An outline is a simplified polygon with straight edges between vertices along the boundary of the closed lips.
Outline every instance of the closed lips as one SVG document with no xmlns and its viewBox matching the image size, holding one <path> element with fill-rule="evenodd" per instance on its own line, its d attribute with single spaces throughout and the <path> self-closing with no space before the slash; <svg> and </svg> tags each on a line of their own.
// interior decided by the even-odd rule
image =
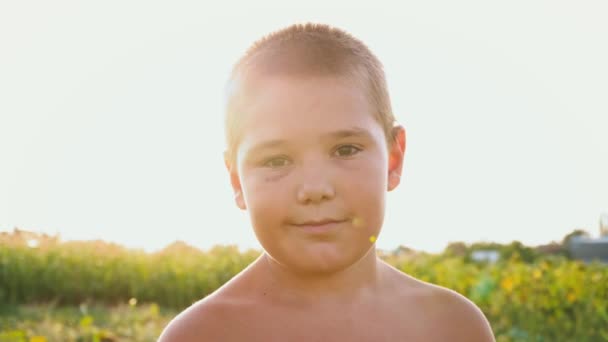
<svg viewBox="0 0 608 342">
<path fill-rule="evenodd" d="M 327 224 L 332 223 L 337 223 L 345 221 L 343 220 L 325 219 L 324 220 L 314 221 L 308 221 L 295 225 L 303 226 L 308 225 L 315 226 Z"/>
</svg>

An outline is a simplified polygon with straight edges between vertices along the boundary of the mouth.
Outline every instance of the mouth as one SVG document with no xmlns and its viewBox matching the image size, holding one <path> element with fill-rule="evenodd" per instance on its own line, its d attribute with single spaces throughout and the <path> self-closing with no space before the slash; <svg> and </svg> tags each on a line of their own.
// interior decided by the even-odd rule
<svg viewBox="0 0 608 342">
<path fill-rule="evenodd" d="M 308 233 L 316 234 L 320 234 L 332 232 L 340 227 L 342 223 L 346 222 L 347 220 L 324 219 L 319 221 L 308 221 L 298 224 L 293 225 Z"/>
</svg>

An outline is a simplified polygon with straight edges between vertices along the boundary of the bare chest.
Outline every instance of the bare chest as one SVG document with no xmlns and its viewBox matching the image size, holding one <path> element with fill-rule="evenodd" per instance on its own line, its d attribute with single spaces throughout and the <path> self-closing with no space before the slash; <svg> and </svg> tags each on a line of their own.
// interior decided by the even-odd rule
<svg viewBox="0 0 608 342">
<path fill-rule="evenodd" d="M 230 337 L 225 341 L 297 341 L 342 341 L 365 342 L 372 341 L 376 342 L 387 341 L 430 341 L 429 328 L 416 317 L 400 314 L 399 310 L 370 311 L 360 310 L 331 310 L 314 312 L 282 311 L 260 309 L 253 314 L 235 316 L 229 332 Z"/>
</svg>

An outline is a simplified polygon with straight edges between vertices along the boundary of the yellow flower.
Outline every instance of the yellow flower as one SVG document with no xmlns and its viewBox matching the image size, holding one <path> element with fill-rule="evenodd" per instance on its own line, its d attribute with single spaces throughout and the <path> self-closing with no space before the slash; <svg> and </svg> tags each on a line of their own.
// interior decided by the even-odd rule
<svg viewBox="0 0 608 342">
<path fill-rule="evenodd" d="M 541 278 L 542 274 L 543 273 L 539 270 L 537 269 L 533 271 L 533 276 L 536 280 L 537 279 Z"/>
<path fill-rule="evenodd" d="M 511 292 L 514 286 L 514 283 L 512 278 L 509 277 L 504 279 L 501 282 L 501 287 L 506 291 L 509 293 Z"/>
<path fill-rule="evenodd" d="M 29 339 L 29 342 L 45 342 L 48 340 L 43 336 L 34 336 Z"/>
<path fill-rule="evenodd" d="M 567 301 L 571 303 L 573 303 L 577 298 L 575 294 L 576 293 L 570 292 L 567 295 Z"/>
</svg>

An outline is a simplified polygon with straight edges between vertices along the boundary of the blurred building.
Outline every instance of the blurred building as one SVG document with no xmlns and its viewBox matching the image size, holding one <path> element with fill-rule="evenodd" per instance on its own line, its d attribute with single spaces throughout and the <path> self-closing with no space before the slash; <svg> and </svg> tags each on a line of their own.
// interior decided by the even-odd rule
<svg viewBox="0 0 608 342">
<path fill-rule="evenodd" d="M 608 264 L 608 214 L 601 214 L 599 222 L 599 226 L 600 234 L 599 238 L 593 238 L 585 236 L 576 236 L 571 239 L 569 244 L 568 249 L 572 258 L 582 260 L 585 262 L 599 261 Z"/>
<path fill-rule="evenodd" d="M 471 257 L 472 260 L 482 262 L 487 262 L 494 263 L 498 261 L 500 256 L 499 251 L 495 250 L 476 250 L 472 252 Z"/>
</svg>

